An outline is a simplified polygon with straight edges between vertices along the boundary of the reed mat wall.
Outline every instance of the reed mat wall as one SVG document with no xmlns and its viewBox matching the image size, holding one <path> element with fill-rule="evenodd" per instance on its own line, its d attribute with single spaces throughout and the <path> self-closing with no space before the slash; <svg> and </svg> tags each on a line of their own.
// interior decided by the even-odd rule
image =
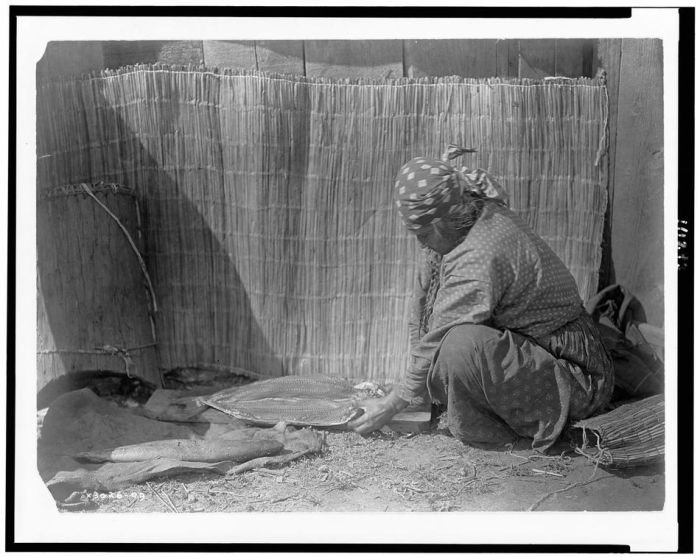
<svg viewBox="0 0 700 557">
<path fill-rule="evenodd" d="M 408 344 L 406 320 L 418 253 L 416 241 L 405 231 L 392 204 L 392 189 L 397 168 L 415 155 L 437 157 L 448 142 L 479 149 L 462 163 L 487 169 L 510 191 L 512 207 L 551 245 L 572 271 L 584 298 L 596 292 L 603 221 L 607 197 L 607 98 L 604 83 L 589 79 L 520 80 L 445 78 L 378 80 L 341 80 L 234 71 L 216 72 L 201 68 L 149 65 L 124 68 L 71 80 L 47 83 L 39 88 L 39 188 L 104 180 L 133 188 L 143 208 L 145 257 L 159 303 L 156 325 L 161 369 L 194 366 L 244 369 L 261 375 L 320 374 L 383 380 L 398 379 L 405 367 Z M 115 270 L 125 262 L 114 260 Z"/>
</svg>

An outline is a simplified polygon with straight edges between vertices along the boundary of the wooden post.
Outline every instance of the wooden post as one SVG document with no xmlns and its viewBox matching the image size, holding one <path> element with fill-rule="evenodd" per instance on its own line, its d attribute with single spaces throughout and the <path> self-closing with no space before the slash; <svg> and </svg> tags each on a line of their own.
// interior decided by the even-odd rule
<svg viewBox="0 0 700 557">
<path fill-rule="evenodd" d="M 615 139 L 614 192 L 612 218 L 612 256 L 617 282 L 627 287 L 643 304 L 649 324 L 663 326 L 664 305 L 663 290 L 664 261 L 663 254 L 664 179 L 663 172 L 663 92 L 662 43 L 659 39 L 622 39 L 621 48 L 617 122 L 617 131 Z"/>
<path fill-rule="evenodd" d="M 608 168 L 608 204 L 603 234 L 601 268 L 599 278 L 599 289 L 616 282 L 615 272 L 612 259 L 612 234 L 611 225 L 613 218 L 613 210 L 615 190 L 615 165 L 617 129 L 618 100 L 620 75 L 621 39 L 599 39 L 596 44 L 594 56 L 597 73 L 606 72 L 606 86 L 608 94 L 608 158 L 607 162 Z"/>
</svg>

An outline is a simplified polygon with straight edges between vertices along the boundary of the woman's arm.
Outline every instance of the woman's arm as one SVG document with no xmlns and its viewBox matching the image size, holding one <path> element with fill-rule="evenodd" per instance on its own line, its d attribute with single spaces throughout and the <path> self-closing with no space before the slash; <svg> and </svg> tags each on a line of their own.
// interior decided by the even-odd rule
<svg viewBox="0 0 700 557">
<path fill-rule="evenodd" d="M 430 284 L 431 274 L 432 268 L 430 262 L 429 257 L 424 257 L 416 277 L 410 303 L 408 324 L 408 328 L 411 348 L 420 341 L 421 335 L 420 327 L 425 306 L 427 291 Z"/>
<path fill-rule="evenodd" d="M 399 397 L 409 401 L 413 398 L 424 397 L 427 389 L 427 376 L 436 351 L 447 332 L 455 326 L 468 323 L 483 324 L 491 321 L 497 297 L 491 282 L 459 276 L 448 276 L 438 292 L 434 307 L 431 328 L 411 349 L 411 361 L 399 391 Z"/>
<path fill-rule="evenodd" d="M 461 277 L 449 277 L 441 288 L 436 299 L 433 321 L 433 328 L 414 345 L 411 351 L 411 363 L 401 384 L 396 387 L 389 396 L 381 399 L 368 399 L 357 405 L 365 411 L 363 415 L 349 423 L 349 427 L 362 434 L 378 429 L 389 422 L 395 414 L 406 408 L 412 399 L 425 397 L 427 389 L 427 377 L 433 357 L 442 339 L 453 326 L 466 323 L 485 323 L 491 319 L 493 307 L 492 289 L 490 283 Z"/>
<path fill-rule="evenodd" d="M 401 398 L 401 388 L 397 387 L 390 395 L 381 399 L 367 399 L 358 403 L 358 407 L 364 410 L 362 415 L 348 423 L 349 427 L 359 433 L 364 434 L 379 429 L 391 421 L 394 416 L 409 405 L 410 400 Z M 433 270 L 431 263 L 431 254 L 425 251 L 425 256 L 419 269 L 415 281 L 410 303 L 408 326 L 411 350 L 420 343 L 421 335 L 421 324 L 428 290 Z"/>
</svg>

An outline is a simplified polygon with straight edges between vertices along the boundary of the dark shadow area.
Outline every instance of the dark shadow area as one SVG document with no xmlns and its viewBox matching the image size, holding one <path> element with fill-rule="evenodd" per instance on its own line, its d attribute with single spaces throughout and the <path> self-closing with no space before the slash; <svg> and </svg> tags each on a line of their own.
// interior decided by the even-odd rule
<svg viewBox="0 0 700 557">
<path fill-rule="evenodd" d="M 203 63 L 203 55 L 202 40 L 198 41 L 106 41 L 102 42 L 104 61 L 104 67 L 113 69 L 129 65 L 160 63 L 167 64 L 186 65 L 190 64 L 198 65 Z"/>
<path fill-rule="evenodd" d="M 183 189 L 184 179 L 206 186 L 209 182 L 205 169 L 175 169 L 167 172 L 145 146 L 145 142 L 99 94 L 89 115 L 67 110 L 77 99 L 56 102 L 50 98 L 37 99 L 37 135 L 61 124 L 63 118 L 86 119 L 77 126 L 100 137 L 72 137 L 60 148 L 38 138 L 37 198 L 49 188 L 81 181 L 118 183 L 134 189 L 142 212 L 143 245 L 142 250 L 158 303 L 156 322 L 159 371 L 210 365 L 222 369 L 237 367 L 246 369 L 251 361 L 265 368 L 254 370 L 271 375 L 283 375 L 282 363 L 272 352 L 251 310 L 249 298 L 230 254 L 210 228 L 209 223 Z M 60 351 L 93 350 L 95 346 L 118 343 L 117 332 L 130 338 L 136 328 L 144 342 L 152 342 L 149 321 L 145 318 L 146 292 L 134 252 L 121 249 L 132 261 L 112 260 L 115 242 L 126 242 L 121 232 L 99 236 L 99 231 L 118 226 L 87 197 L 78 195 L 65 196 L 58 205 L 52 199 L 37 203 L 38 280 L 46 315 L 39 323 L 52 336 L 66 372 L 99 370 L 96 373 L 125 372 L 121 357 L 102 358 L 96 366 L 93 357 L 64 353 Z M 87 203 L 94 220 L 70 224 L 66 219 L 80 217 L 83 212 L 62 213 L 66 203 L 78 204 Z M 157 114 L 161 134 L 175 134 L 178 115 L 175 102 L 168 118 Z M 103 194 L 99 198 L 127 221 L 137 217 L 114 207 L 131 196 Z M 235 313 L 239 334 L 229 329 L 217 311 L 204 311 L 209 308 Z M 260 355 L 250 359 L 240 354 L 252 345 Z M 137 239 L 137 222 L 124 223 Z M 45 394 L 67 385 L 51 387 Z M 66 112 L 57 118 L 51 112 Z M 119 161 L 109 155 L 120 154 Z M 71 267 L 76 272 L 62 272 Z M 128 312 L 141 311 L 140 316 Z"/>
<path fill-rule="evenodd" d="M 132 399 L 143 405 L 158 387 L 154 384 L 137 377 L 129 377 L 122 372 L 106 371 L 81 370 L 54 379 L 40 390 L 37 396 L 37 409 L 43 409 L 49 407 L 51 403 L 63 394 L 89 387 L 97 396 L 112 397 L 120 397 L 125 400 Z"/>
<path fill-rule="evenodd" d="M 660 462 L 658 463 L 653 463 L 648 465 L 625 468 L 616 468 L 606 467 L 605 470 L 611 474 L 624 479 L 631 479 L 639 477 L 650 477 L 665 474 L 665 462 Z"/>
<path fill-rule="evenodd" d="M 615 284 L 616 280 L 614 264 L 612 257 L 611 215 L 610 210 L 612 203 L 610 197 L 609 199 L 604 218 L 601 246 L 601 259 L 598 284 L 598 291 L 599 291 L 613 284 Z"/>
<path fill-rule="evenodd" d="M 96 201 L 80 190 L 72 187 L 63 192 L 61 186 L 71 182 L 71 176 L 80 177 L 80 172 L 62 176 L 55 163 L 63 154 L 39 160 L 37 209 L 38 349 L 38 387 L 68 372 L 82 370 L 111 371 L 139 376 L 159 385 L 156 354 L 149 316 L 149 304 L 138 260 L 118 224 L 98 205 L 97 200 L 108 208 L 134 239 L 138 238 L 136 209 L 131 194 L 110 192 L 102 188 L 94 193 Z M 55 171 L 56 181 L 51 177 Z"/>
<path fill-rule="evenodd" d="M 116 68 L 127 65 L 146 64 L 157 62 L 159 54 L 166 41 L 104 41 L 102 45 L 104 56 L 104 64 L 105 68 Z"/>
</svg>

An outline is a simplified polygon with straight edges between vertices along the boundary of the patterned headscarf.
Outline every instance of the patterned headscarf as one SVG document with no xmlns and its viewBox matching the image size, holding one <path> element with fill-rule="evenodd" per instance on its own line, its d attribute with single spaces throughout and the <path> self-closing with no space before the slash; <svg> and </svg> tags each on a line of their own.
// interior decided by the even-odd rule
<svg viewBox="0 0 700 557">
<path fill-rule="evenodd" d="M 398 173 L 394 192 L 395 202 L 408 229 L 415 230 L 439 221 L 446 216 L 459 210 L 464 192 L 470 192 L 479 197 L 497 200 L 504 205 L 508 205 L 508 194 L 504 189 L 492 176 L 482 169 L 471 170 L 466 167 L 457 168 L 447 162 L 467 152 L 474 152 L 474 149 L 464 149 L 451 144 L 443 155 L 441 161 L 428 159 L 423 157 L 414 158 L 403 166 Z"/>
</svg>

